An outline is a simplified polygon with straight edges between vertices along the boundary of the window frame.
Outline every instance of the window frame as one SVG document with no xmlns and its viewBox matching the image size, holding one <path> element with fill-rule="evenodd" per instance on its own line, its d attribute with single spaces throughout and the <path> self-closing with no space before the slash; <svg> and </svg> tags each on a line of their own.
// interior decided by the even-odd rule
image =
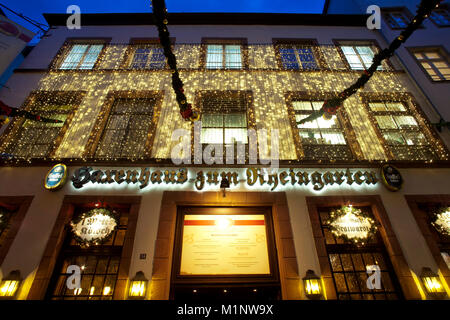
<svg viewBox="0 0 450 320">
<path fill-rule="evenodd" d="M 103 38 L 81 37 L 75 38 L 67 38 L 50 64 L 48 68 L 54 71 L 67 72 L 90 72 L 88 71 L 98 70 L 101 63 L 105 55 L 107 47 L 113 38 Z M 61 65 L 62 65 L 69 54 L 71 50 L 75 44 L 86 44 L 90 45 L 97 44 L 101 44 L 103 45 L 102 49 L 99 54 L 94 65 L 91 69 L 79 69 L 78 67 L 73 69 L 60 69 Z"/>
<path fill-rule="evenodd" d="M 100 159 L 95 157 L 98 147 L 102 138 L 109 119 L 112 108 L 116 99 L 125 98 L 152 98 L 156 100 L 153 110 L 152 122 L 151 122 L 145 142 L 144 153 L 142 156 L 147 159 L 151 158 L 151 154 L 153 150 L 153 145 L 156 129 L 158 125 L 164 96 L 164 91 L 142 91 L 113 91 L 109 93 L 103 105 L 94 125 L 94 128 L 91 132 L 82 157 L 99 160 Z M 127 160 L 132 158 L 123 158 Z"/>
<path fill-rule="evenodd" d="M 341 47 L 344 46 L 368 46 L 372 48 L 376 48 L 378 52 L 374 52 L 374 56 L 381 51 L 381 47 L 376 39 L 333 39 L 333 43 L 334 43 L 341 58 L 348 71 L 359 72 L 363 73 L 367 69 L 365 65 L 359 57 L 361 63 L 365 69 L 363 70 L 352 69 L 348 60 Z M 383 69 L 381 70 L 376 70 L 376 72 L 391 72 L 395 70 L 395 69 L 388 57 L 381 65 Z"/>
<path fill-rule="evenodd" d="M 433 195 L 404 195 L 407 203 L 421 232 L 434 259 L 442 275 L 445 279 L 447 283 L 450 283 L 450 269 L 441 254 L 441 245 L 437 239 L 436 231 L 429 223 L 428 219 L 429 213 L 424 210 L 424 207 L 437 206 L 450 206 L 450 195 L 431 194 Z M 450 243 L 445 243 L 447 247 Z"/>
<path fill-rule="evenodd" d="M 440 4 L 439 7 L 433 11 L 442 10 L 446 11 L 447 14 L 450 18 L 450 13 L 449 6 L 450 5 L 442 3 L 444 4 Z M 433 19 L 431 13 L 429 19 L 433 24 L 439 28 L 446 28 L 450 27 L 450 23 L 446 25 L 442 25 L 438 23 Z"/>
<path fill-rule="evenodd" d="M 412 21 L 414 17 L 408 9 L 409 8 L 403 7 L 390 7 L 386 8 L 381 8 L 383 18 L 388 27 L 392 30 L 403 30 L 407 28 L 398 26 L 397 22 L 395 22 L 397 26 L 392 26 L 389 22 L 390 19 L 392 19 L 391 14 L 401 14 L 403 19 L 407 26 L 411 21 Z M 423 29 L 423 26 L 418 27 Z"/>
<path fill-rule="evenodd" d="M 255 113 L 253 102 L 253 92 L 249 90 L 245 91 L 233 90 L 207 90 L 203 91 L 197 91 L 195 97 L 195 104 L 198 108 L 199 113 L 202 114 L 203 104 L 203 100 L 208 98 L 208 96 L 214 96 L 219 95 L 225 92 L 235 97 L 239 98 L 240 96 L 244 96 L 246 104 L 246 111 L 245 109 L 247 124 L 247 137 L 248 135 L 248 130 L 252 129 L 256 130 L 256 126 Z M 245 144 L 244 143 L 246 156 L 245 159 L 246 164 L 249 160 L 249 143 Z M 234 161 L 238 161 L 237 154 L 237 143 L 234 143 Z M 195 137 L 191 142 L 192 158 L 194 155 L 194 143 Z M 224 144 L 222 145 L 223 155 L 226 159 L 226 148 Z M 194 124 L 191 127 L 191 136 L 194 137 Z M 210 144 L 202 144 L 202 153 L 204 148 Z M 258 146 L 255 146 L 257 152 L 259 157 L 259 150 Z M 201 142 L 201 135 L 199 138 Z"/>
<path fill-rule="evenodd" d="M 317 39 L 312 39 L 290 38 L 273 38 L 272 41 L 276 57 L 277 65 L 280 70 L 299 71 L 304 72 L 313 71 L 330 70 L 327 67 L 326 61 L 321 50 Z M 305 69 L 302 67 L 298 69 L 288 69 L 284 68 L 281 55 L 279 49 L 283 46 L 290 46 L 294 47 L 298 46 L 311 47 L 315 60 L 317 67 L 316 69 Z M 296 55 L 297 59 L 298 59 L 297 53 Z M 300 62 L 297 60 L 298 64 Z"/>
<path fill-rule="evenodd" d="M 437 159 L 432 160 L 445 160 L 445 153 L 448 153 L 447 148 L 432 128 L 429 120 L 417 104 L 413 96 L 408 93 L 389 94 L 371 93 L 359 93 L 372 126 L 378 137 L 389 160 L 408 161 L 413 161 L 408 159 L 401 159 L 403 160 L 396 159 L 391 149 L 391 146 L 387 144 L 377 121 L 374 116 L 373 112 L 369 106 L 369 103 L 375 103 L 379 102 L 383 103 L 391 102 L 396 103 L 401 102 L 407 111 L 408 115 L 413 117 L 418 124 L 418 127 L 427 140 L 430 146 L 434 143 L 439 144 L 444 151 L 443 153 L 435 153 Z M 404 146 L 413 149 L 416 145 L 409 146 Z M 413 114 L 415 113 L 419 116 L 417 117 Z M 432 159 L 422 160 L 424 161 L 428 161 Z"/>
<path fill-rule="evenodd" d="M 158 46 L 162 47 L 160 43 L 159 38 L 131 38 L 127 47 L 121 64 L 119 68 L 120 69 L 132 71 L 160 71 L 169 69 L 166 58 L 164 58 L 165 63 L 163 68 L 158 69 L 150 68 L 132 68 L 131 66 L 134 56 L 135 50 L 138 48 L 148 46 Z M 176 37 L 170 37 L 171 46 L 173 51 L 176 40 Z"/>
<path fill-rule="evenodd" d="M 440 83 L 446 83 L 450 82 L 450 79 L 434 80 L 431 76 L 423 66 L 420 60 L 416 58 L 415 53 L 422 53 L 428 51 L 434 51 L 438 53 L 442 59 L 442 61 L 446 62 L 450 68 L 450 55 L 447 51 L 443 46 L 421 46 L 419 47 L 408 47 L 406 48 L 415 62 L 431 83 L 435 84 Z M 441 78 L 442 74 L 438 69 L 438 74 Z M 434 68 L 432 69 L 437 71 Z"/>
<path fill-rule="evenodd" d="M 200 69 L 208 71 L 240 71 L 249 69 L 248 44 L 247 38 L 202 38 L 201 41 Z M 225 45 L 241 45 L 241 68 L 225 68 L 226 58 L 226 54 L 224 49 L 223 52 L 223 59 L 221 68 L 207 68 L 207 45 L 220 45 L 224 48 Z"/>
<path fill-rule="evenodd" d="M 304 145 L 300 136 L 295 117 L 296 113 L 292 103 L 295 101 L 308 101 L 312 102 L 317 101 L 324 101 L 330 99 L 339 93 L 326 92 L 324 93 L 318 92 L 314 93 L 304 92 L 285 92 L 285 98 L 288 114 L 297 154 L 297 158 L 300 160 L 305 159 L 309 159 L 305 156 L 304 149 Z M 313 145 L 323 148 L 321 149 L 342 148 L 348 148 L 350 159 L 325 159 L 326 161 L 333 160 L 342 160 L 346 161 L 359 159 L 358 160 L 363 159 L 363 154 L 348 116 L 344 108 L 340 108 L 336 115 L 341 126 L 342 132 L 346 141 L 346 145 L 333 145 L 321 144 Z"/>
<path fill-rule="evenodd" d="M 69 128 L 72 121 L 87 91 L 37 91 L 32 91 L 24 103 L 22 108 L 29 112 L 33 112 L 33 106 L 37 98 L 38 99 L 44 99 L 48 96 L 60 96 L 61 99 L 73 100 L 73 109 L 69 112 L 65 121 L 53 143 L 50 143 L 50 150 L 44 158 L 52 157 L 56 152 Z M 12 120 L 11 124 L 6 129 L 4 133 L 0 138 L 0 151 L 3 152 L 9 148 L 9 144 L 13 142 L 21 131 L 21 129 L 26 120 L 22 117 L 20 117 Z"/>
<path fill-rule="evenodd" d="M 0 235 L 4 238 L 0 246 L 0 267 L 4 261 L 13 242 L 18 232 L 27 213 L 32 201 L 35 196 L 0 196 L 0 205 L 9 209 L 13 212 L 8 222 L 9 225 L 4 231 L 5 234 Z"/>
<path fill-rule="evenodd" d="M 407 263 L 391 224 L 380 195 L 354 196 L 350 196 L 310 196 L 306 197 L 306 201 L 311 222 L 315 245 L 319 261 L 320 271 L 325 287 L 327 295 L 327 299 L 336 300 L 337 296 L 326 249 L 325 238 L 321 228 L 318 208 L 331 207 L 338 207 L 345 205 L 351 204 L 356 207 L 370 207 L 372 213 L 378 226 L 378 230 L 385 248 L 393 266 L 393 270 L 399 283 L 404 299 L 411 300 L 417 300 L 421 299 L 421 295 L 411 274 Z"/>
</svg>

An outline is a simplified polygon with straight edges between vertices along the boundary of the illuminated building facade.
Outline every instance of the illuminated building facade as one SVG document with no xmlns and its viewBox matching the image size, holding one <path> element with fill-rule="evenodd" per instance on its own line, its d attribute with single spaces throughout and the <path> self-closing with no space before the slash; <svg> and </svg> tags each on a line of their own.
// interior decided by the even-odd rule
<svg viewBox="0 0 450 320">
<path fill-rule="evenodd" d="M 66 29 L 67 15 L 46 14 L 47 22 L 53 27 L 7 83 L 12 91 L 0 91 L 4 102 L 62 122 L 50 124 L 15 118 L 0 137 L 2 157 L 0 199 L 2 211 L 0 262 L 5 297 L 15 288 L 7 275 L 19 269 L 21 277 L 14 299 L 204 299 L 209 297 L 255 299 L 428 299 L 448 295 L 450 279 L 448 210 L 450 204 L 449 131 L 436 132 L 429 119 L 435 122 L 436 113 L 394 56 L 383 64 L 363 90 L 351 97 L 331 120 L 322 118 L 299 126 L 297 122 L 321 107 L 323 102 L 353 83 L 371 63 L 374 53 L 388 44 L 379 33 L 367 29 L 365 15 L 215 14 L 172 14 L 168 25 L 186 96 L 201 116 L 201 128 L 196 132 L 194 123 L 182 120 L 171 86 L 171 78 L 150 14 L 83 14 L 81 30 Z M 185 133 L 190 163 L 174 163 L 171 158 L 186 157 L 186 151 L 176 152 L 181 139 L 172 139 L 174 132 Z M 215 145 L 215 156 L 224 153 L 223 163 L 196 162 L 195 154 L 208 155 L 208 145 Z M 276 147 L 279 155 L 278 169 L 268 170 Z M 79 286 L 73 277 L 78 267 L 81 275 Z M 369 270 L 375 270 L 373 286 Z"/>
</svg>

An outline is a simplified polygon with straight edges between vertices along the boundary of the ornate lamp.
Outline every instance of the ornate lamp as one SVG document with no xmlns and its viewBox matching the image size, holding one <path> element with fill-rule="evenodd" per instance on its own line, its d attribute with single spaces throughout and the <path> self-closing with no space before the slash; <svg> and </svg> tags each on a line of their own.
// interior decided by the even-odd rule
<svg viewBox="0 0 450 320">
<path fill-rule="evenodd" d="M 309 299 L 316 300 L 320 299 L 322 296 L 322 292 L 321 281 L 320 277 L 315 274 L 313 270 L 307 270 L 305 277 L 301 280 L 303 280 L 304 287 L 306 295 Z"/>
<path fill-rule="evenodd" d="M 425 288 L 428 295 L 432 298 L 440 299 L 445 297 L 446 296 L 446 292 L 444 287 L 438 275 L 431 270 L 430 268 L 426 267 L 424 267 L 421 272 L 420 277 L 423 283 Z"/>
<path fill-rule="evenodd" d="M 145 299 L 147 290 L 148 283 L 148 279 L 147 279 L 142 271 L 138 271 L 134 277 L 130 280 L 129 299 Z"/>
<path fill-rule="evenodd" d="M 0 286 L 0 298 L 5 299 L 14 299 L 18 291 L 18 289 L 22 280 L 19 270 L 15 270 L 10 272 L 10 274 L 6 277 L 2 279 Z"/>
</svg>

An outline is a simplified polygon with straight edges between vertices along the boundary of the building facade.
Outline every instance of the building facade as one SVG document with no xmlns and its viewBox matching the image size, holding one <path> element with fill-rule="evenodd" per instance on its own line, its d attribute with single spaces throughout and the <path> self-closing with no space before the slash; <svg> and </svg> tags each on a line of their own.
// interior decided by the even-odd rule
<svg viewBox="0 0 450 320">
<path fill-rule="evenodd" d="M 28 56 L 6 85 L 13 90 L 0 92 L 3 101 L 61 122 L 45 123 L 15 118 L 1 135 L 0 204 L 5 218 L 0 240 L 0 265 L 3 278 L 18 269 L 22 278 L 16 299 L 128 299 L 143 292 L 146 299 L 202 299 L 206 297 L 235 298 L 306 299 L 311 296 L 303 280 L 309 269 L 320 277 L 321 299 L 432 299 L 422 278 L 424 267 L 436 275 L 441 295 L 448 294 L 450 285 L 448 223 L 444 221 L 450 205 L 449 130 L 436 131 L 432 124 L 439 117 L 432 105 L 395 56 L 383 64 L 365 87 L 349 99 L 332 119 L 321 118 L 301 126 L 296 123 L 321 107 L 323 102 L 353 83 L 368 68 L 375 53 L 388 45 L 382 34 L 367 29 L 365 15 L 218 14 L 170 14 L 168 28 L 187 98 L 202 117 L 196 123 L 182 120 L 171 84 L 171 79 L 151 14 L 83 14 L 81 30 L 66 29 L 67 15 L 47 14 L 46 19 L 53 28 Z M 72 274 L 68 266 L 78 266 L 81 271 L 81 285 L 71 289 L 66 282 Z M 380 285 L 368 286 L 368 265 L 378 270 Z M 144 273 L 148 287 L 133 292 L 132 280 Z M 352 214 L 357 230 L 339 220 Z M 55 190 L 66 175 L 68 181 Z M 211 164 L 207 155 L 216 158 Z"/>
</svg>

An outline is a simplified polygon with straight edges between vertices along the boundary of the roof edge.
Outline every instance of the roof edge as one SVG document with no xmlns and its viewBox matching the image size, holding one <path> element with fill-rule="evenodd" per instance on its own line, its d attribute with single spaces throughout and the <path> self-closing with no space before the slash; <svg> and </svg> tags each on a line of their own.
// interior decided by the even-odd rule
<svg viewBox="0 0 450 320">
<path fill-rule="evenodd" d="M 168 13 L 169 25 L 305 25 L 328 26 L 366 26 L 366 22 L 368 15 L 328 14 L 303 14 L 281 13 Z M 86 13 L 81 15 L 81 24 L 85 26 L 120 25 L 154 25 L 153 13 Z M 47 13 L 43 15 L 47 22 L 51 26 L 65 26 L 70 14 Z"/>
</svg>

